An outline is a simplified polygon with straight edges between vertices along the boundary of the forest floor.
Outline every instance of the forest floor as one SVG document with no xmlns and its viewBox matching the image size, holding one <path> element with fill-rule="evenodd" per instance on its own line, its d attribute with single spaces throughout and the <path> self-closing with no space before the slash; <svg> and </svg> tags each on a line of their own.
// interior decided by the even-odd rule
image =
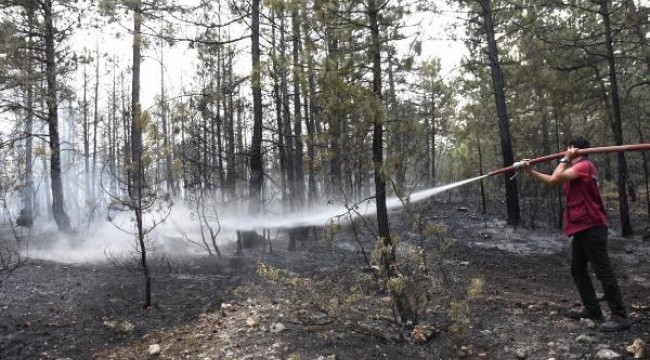
<svg viewBox="0 0 650 360">
<path fill-rule="evenodd" d="M 414 329 L 405 331 L 394 323 L 389 295 L 374 279 L 365 262 L 360 243 L 367 253 L 374 246 L 371 236 L 364 236 L 359 244 L 344 230 L 332 241 L 304 242 L 297 251 L 288 252 L 284 240 L 275 241 L 272 252 L 255 250 L 236 257 L 230 249 L 223 249 L 224 257 L 197 257 L 174 261 L 163 275 L 158 269 L 153 285 L 153 306 L 142 309 L 144 284 L 141 274 L 106 263 L 67 264 L 31 259 L 0 286 L 0 359 L 292 359 L 296 360 L 387 359 L 592 359 L 615 353 L 621 358 L 634 358 L 626 349 L 637 340 L 650 341 L 650 239 L 642 234 L 624 239 L 610 233 L 611 256 L 631 315 L 632 329 L 617 333 L 601 333 L 592 321 L 571 321 L 564 314 L 579 302 L 569 271 L 569 241 L 556 230 L 546 227 L 537 230 L 510 227 L 482 215 L 465 203 L 431 202 L 421 209 L 428 222 L 444 226 L 443 232 L 425 241 L 430 275 L 411 289 L 416 292 L 427 288 L 426 297 L 420 297 L 418 321 Z M 420 241 L 404 214 L 394 212 L 391 217 L 393 232 L 401 237 L 399 259 L 406 259 L 409 247 Z M 634 220 L 641 233 L 648 224 L 647 217 Z"/>
</svg>

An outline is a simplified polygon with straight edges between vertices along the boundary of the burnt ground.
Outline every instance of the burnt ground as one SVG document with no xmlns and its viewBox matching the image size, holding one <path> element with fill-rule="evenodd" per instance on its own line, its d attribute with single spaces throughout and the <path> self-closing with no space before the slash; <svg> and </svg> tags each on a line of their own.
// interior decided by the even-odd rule
<svg viewBox="0 0 650 360">
<path fill-rule="evenodd" d="M 296 252 L 287 252 L 284 239 L 274 240 L 273 252 L 252 249 L 243 256 L 234 256 L 232 249 L 223 249 L 224 256 L 176 259 L 170 267 L 156 267 L 152 307 L 143 310 L 143 281 L 139 273 L 106 263 L 67 264 L 31 259 L 0 286 L 0 359 L 298 359 L 593 359 L 607 348 L 625 358 L 633 358 L 625 349 L 637 339 L 650 343 L 650 242 L 641 235 L 623 239 L 611 232 L 611 254 L 632 320 L 632 329 L 618 333 L 600 333 L 594 323 L 571 321 L 564 316 L 568 308 L 577 305 L 578 297 L 569 274 L 569 243 L 557 230 L 544 227 L 535 230 L 508 227 L 489 217 L 482 217 L 468 204 L 433 202 L 425 206 L 425 218 L 434 225 L 444 225 L 443 232 L 425 240 L 429 277 L 421 277 L 409 288 L 420 301 L 417 327 L 406 332 L 394 323 L 388 292 L 377 283 L 365 264 L 360 243 L 368 254 L 373 245 L 372 236 L 364 236 L 358 244 L 350 231 L 342 230 L 333 240 L 305 241 Z M 401 239 L 399 258 L 408 271 L 411 248 L 421 240 L 403 214 L 393 213 L 391 219 L 393 230 Z M 638 230 L 647 226 L 647 215 L 640 214 L 634 225 Z"/>
</svg>

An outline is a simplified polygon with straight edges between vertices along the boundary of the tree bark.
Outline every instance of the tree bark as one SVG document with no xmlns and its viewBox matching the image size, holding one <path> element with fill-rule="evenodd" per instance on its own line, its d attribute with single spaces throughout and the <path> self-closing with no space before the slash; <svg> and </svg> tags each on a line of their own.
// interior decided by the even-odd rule
<svg viewBox="0 0 650 360">
<path fill-rule="evenodd" d="M 400 110 L 396 96 L 394 69 L 394 54 L 389 51 L 387 64 L 388 76 L 388 97 L 387 102 L 388 108 L 388 112 L 390 119 L 392 132 L 390 138 L 390 145 L 389 149 L 391 152 L 388 157 L 394 165 L 394 174 L 395 178 L 394 185 L 398 196 L 403 196 L 406 185 L 406 176 L 408 160 L 408 156 L 404 153 L 406 144 L 405 133 L 403 124 L 407 121 L 398 114 Z M 361 186 L 361 171 L 358 171 L 359 189 Z"/>
<path fill-rule="evenodd" d="M 52 0 L 47 0 L 42 3 L 45 25 L 45 53 L 46 59 L 47 103 L 47 119 L 49 131 L 50 147 L 51 154 L 50 161 L 51 188 L 52 190 L 52 214 L 59 230 L 65 232 L 71 232 L 71 228 L 69 219 L 65 209 L 65 205 L 61 172 L 61 162 L 60 143 L 58 127 L 58 109 L 57 86 L 56 76 L 57 72 L 55 54 L 55 32 L 53 21 Z"/>
<path fill-rule="evenodd" d="M 495 35 L 491 0 L 481 0 L 481 4 L 483 11 L 484 29 L 486 33 L 488 48 L 488 54 L 491 71 L 497 113 L 499 126 L 500 140 L 504 167 L 514 163 L 514 156 L 511 143 L 511 139 L 504 86 L 504 78 L 498 56 L 496 40 Z M 511 225 L 518 225 L 521 221 L 516 179 L 510 180 L 510 175 L 504 174 L 503 178 L 506 190 L 507 223 Z"/>
<path fill-rule="evenodd" d="M 249 211 L 252 214 L 259 213 L 262 203 L 263 168 L 262 149 L 262 95 L 261 91 L 260 44 L 260 0 L 252 0 L 251 15 L 251 46 L 252 68 L 251 81 L 253 101 L 253 131 L 250 148 L 250 154 Z"/>
<path fill-rule="evenodd" d="M 294 209 L 295 176 L 294 155 L 294 140 L 292 136 L 291 121 L 288 87 L 287 54 L 286 51 L 286 31 L 285 10 L 282 5 L 279 13 L 280 21 L 279 32 L 280 30 L 279 56 L 280 62 L 278 66 L 279 70 L 281 102 L 281 114 L 283 125 L 283 133 L 280 135 L 284 137 L 285 153 L 285 159 L 288 190 L 288 201 L 285 203 L 289 206 L 290 210 Z M 292 247 L 290 240 L 290 248 Z"/>
<path fill-rule="evenodd" d="M 294 168 L 295 172 L 294 179 L 294 192 L 293 196 L 296 208 L 301 209 L 304 203 L 304 194 L 305 188 L 304 183 L 303 160 L 302 125 L 301 102 L 301 96 L 302 66 L 300 58 L 301 46 L 300 20 L 298 8 L 295 8 L 292 13 L 293 72 L 294 122 Z"/>
<path fill-rule="evenodd" d="M 166 188 L 167 192 L 173 195 L 175 194 L 175 189 L 172 164 L 172 156 L 173 152 L 169 140 L 171 135 L 169 129 L 167 113 L 167 107 L 166 91 L 164 79 L 164 43 L 161 38 L 160 63 L 161 87 L 161 97 L 160 106 L 162 125 L 163 147 L 163 153 L 165 157 L 165 170 Z"/>
<path fill-rule="evenodd" d="M 280 83 L 281 74 L 280 63 L 282 60 L 278 59 L 277 51 L 276 36 L 276 11 L 272 9 L 271 20 L 271 24 L 272 28 L 271 33 L 271 54 L 273 66 L 273 90 L 278 139 L 278 157 L 280 172 L 280 183 L 283 206 L 287 206 L 289 202 L 289 198 L 287 190 L 287 146 L 285 146 L 286 137 L 285 134 L 285 123 L 283 119 L 282 103 L 283 105 Z"/>
<path fill-rule="evenodd" d="M 306 21 L 303 21 L 304 30 L 303 35 L 307 44 L 307 58 L 308 86 L 309 94 L 308 98 L 309 106 L 309 112 L 305 112 L 306 120 L 306 126 L 308 141 L 307 148 L 308 170 L 308 186 L 307 195 L 309 205 L 314 204 L 317 197 L 317 185 L 315 163 L 317 154 L 316 151 L 316 132 L 315 123 L 317 114 L 314 102 L 316 95 L 316 86 L 313 54 L 311 53 L 312 43 L 306 27 Z"/>
<path fill-rule="evenodd" d="M 428 174 L 429 176 L 429 183 L 432 187 L 436 185 L 436 155 L 437 157 L 436 140 L 437 131 L 436 124 L 436 111 L 435 94 L 432 90 L 431 95 L 431 114 L 430 119 L 426 119 L 430 122 L 430 137 L 427 137 L 428 141 L 426 142 L 430 142 L 430 149 L 428 153 L 429 158 L 429 162 L 428 166 L 429 170 Z M 432 80 L 433 83 L 433 77 Z"/>
<path fill-rule="evenodd" d="M 341 133 L 342 121 L 340 108 L 341 106 L 341 98 L 338 81 L 339 75 L 339 34 L 333 25 L 327 31 L 326 36 L 328 44 L 328 49 L 326 57 L 325 71 L 326 93 L 328 104 L 325 114 L 327 121 L 328 129 L 327 127 L 329 144 L 328 148 L 329 168 L 328 195 L 333 196 L 339 195 L 342 190 L 342 167 Z M 328 3 L 328 13 L 334 14 L 338 12 L 338 2 Z"/>
<path fill-rule="evenodd" d="M 118 121 L 117 110 L 118 106 L 117 91 L 117 65 L 114 56 L 113 65 L 112 95 L 111 108 L 111 120 L 109 123 L 108 133 L 109 145 L 109 157 L 108 161 L 109 163 L 110 187 L 110 194 L 114 197 L 118 197 L 117 182 L 117 175 L 118 161 L 117 157 L 118 149 L 117 145 L 118 143 Z"/>
<path fill-rule="evenodd" d="M 601 0 L 600 14 L 602 18 L 605 29 L 607 56 L 609 71 L 609 76 L 611 91 L 610 90 L 613 116 L 612 128 L 616 145 L 623 145 L 623 137 L 621 113 L 616 70 L 615 56 L 613 48 L 612 32 L 610 23 L 609 8 L 610 0 Z M 633 234 L 633 230 L 630 219 L 626 187 L 627 166 L 624 152 L 617 153 L 618 165 L 617 183 L 619 199 L 619 212 L 621 224 L 621 230 L 622 236 L 628 236 Z"/>
<path fill-rule="evenodd" d="M 88 201 L 92 197 L 91 190 L 91 182 L 90 159 L 90 150 L 89 131 L 90 127 L 88 113 L 88 83 L 87 64 L 84 64 L 83 83 L 83 101 L 82 105 L 83 125 L 83 150 L 85 170 L 85 200 Z"/>
<path fill-rule="evenodd" d="M 34 192 L 33 169 L 33 137 L 32 137 L 34 118 L 34 83 L 30 80 L 33 78 L 34 66 L 31 53 L 33 44 L 33 40 L 31 36 L 27 40 L 28 47 L 27 52 L 28 53 L 26 66 L 28 79 L 26 83 L 26 91 L 27 95 L 26 104 L 25 133 L 26 137 L 25 150 L 25 183 L 24 206 L 25 213 L 31 225 L 33 221 L 34 215 Z M 35 26 L 35 10 L 31 5 L 27 10 L 28 26 L 31 34 Z"/>
<path fill-rule="evenodd" d="M 386 184 L 383 166 L 383 123 L 381 119 L 381 111 L 377 109 L 373 125 L 373 140 L 372 145 L 376 199 L 378 231 L 379 235 L 383 240 L 385 246 L 392 246 L 387 208 L 386 203 Z M 370 0 L 368 13 L 372 38 L 371 51 L 373 62 L 373 89 L 378 105 L 381 104 L 382 97 L 381 88 L 381 58 L 379 36 L 378 11 L 374 0 Z M 395 260 L 395 249 L 393 247 L 384 264 L 388 271 L 391 265 Z"/>
<path fill-rule="evenodd" d="M 147 248 L 145 240 L 145 235 L 143 227 L 143 208 L 144 170 L 142 161 L 143 149 L 142 135 L 143 129 L 143 118 L 141 110 L 140 97 L 140 82 L 141 48 L 142 44 L 141 37 L 142 17 L 141 2 L 137 0 L 133 6 L 134 23 L 132 61 L 132 84 L 131 103 L 132 107 L 131 118 L 131 180 L 129 188 L 136 221 L 136 228 L 139 245 L 141 269 L 145 280 L 145 299 L 143 307 L 148 308 L 151 304 L 151 278 L 147 262 Z"/>
<path fill-rule="evenodd" d="M 236 197 L 236 172 L 235 139 L 235 128 L 234 120 L 235 108 L 233 98 L 233 93 L 235 89 L 233 87 L 233 72 L 232 61 L 234 56 L 234 52 L 228 52 L 228 65 L 229 82 L 231 87 L 228 96 L 228 115 L 225 120 L 226 128 L 225 130 L 227 143 L 226 150 L 226 156 L 227 162 L 226 166 L 228 199 L 231 200 Z"/>
<path fill-rule="evenodd" d="M 100 58 L 99 45 L 97 41 L 96 50 L 96 59 L 94 97 L 93 136 L 93 143 L 92 164 L 91 168 L 92 172 L 91 177 L 91 196 L 93 201 L 97 195 L 97 178 L 96 174 L 97 170 L 97 157 L 98 153 L 97 148 L 98 144 L 97 140 L 98 126 L 100 120 L 99 117 L 99 85 L 100 79 L 99 74 Z"/>
<path fill-rule="evenodd" d="M 386 201 L 386 181 L 384 172 L 383 153 L 383 132 L 382 105 L 381 54 L 379 20 L 379 10 L 374 0 L 368 0 L 368 17 L 371 34 L 370 54 L 372 59 L 373 89 L 376 105 L 373 127 L 373 137 L 372 146 L 376 200 L 378 235 L 387 251 L 382 251 L 382 263 L 387 276 L 393 278 L 399 275 L 396 262 L 396 247 L 392 240 Z M 400 324 L 415 323 L 415 313 L 408 305 L 402 294 L 392 291 L 392 298 Z"/>
<path fill-rule="evenodd" d="M 480 132 L 477 128 L 476 134 L 477 146 L 478 153 L 479 175 L 482 176 L 483 174 L 483 160 L 481 143 L 480 136 Z M 485 192 L 485 187 L 482 179 L 480 182 L 481 205 L 482 210 L 481 212 L 484 216 L 487 212 L 487 208 Z"/>
</svg>

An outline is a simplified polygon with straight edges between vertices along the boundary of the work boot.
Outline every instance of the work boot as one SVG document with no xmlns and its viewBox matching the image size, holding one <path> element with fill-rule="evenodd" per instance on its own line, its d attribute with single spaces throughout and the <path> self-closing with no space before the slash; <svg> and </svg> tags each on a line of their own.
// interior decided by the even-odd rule
<svg viewBox="0 0 650 360">
<path fill-rule="evenodd" d="M 604 320 L 603 319 L 602 311 L 601 310 L 593 311 L 589 311 L 585 308 L 584 307 L 580 309 L 571 309 L 568 313 L 569 317 L 575 320 L 586 319 L 590 319 L 596 321 Z"/>
<path fill-rule="evenodd" d="M 609 320 L 603 322 L 600 326 L 600 330 L 603 332 L 615 332 L 629 329 L 631 326 L 629 319 L 618 314 L 612 314 Z"/>
</svg>

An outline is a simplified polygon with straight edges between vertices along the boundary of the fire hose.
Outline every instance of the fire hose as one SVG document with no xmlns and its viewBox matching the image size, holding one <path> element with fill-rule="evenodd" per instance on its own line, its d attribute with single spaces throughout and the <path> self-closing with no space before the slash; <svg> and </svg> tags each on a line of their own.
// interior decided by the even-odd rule
<svg viewBox="0 0 650 360">
<path fill-rule="evenodd" d="M 616 146 L 596 147 L 592 148 L 580 149 L 577 152 L 578 155 L 586 155 L 600 153 L 613 153 L 632 151 L 650 151 L 650 143 L 645 144 L 624 145 Z M 518 161 L 509 166 L 490 172 L 487 176 L 492 176 L 509 172 L 516 172 L 514 176 L 525 167 L 525 161 Z M 561 158 L 565 155 L 564 151 L 559 153 L 552 154 L 529 160 L 526 161 L 532 165 L 549 161 Z"/>
</svg>

